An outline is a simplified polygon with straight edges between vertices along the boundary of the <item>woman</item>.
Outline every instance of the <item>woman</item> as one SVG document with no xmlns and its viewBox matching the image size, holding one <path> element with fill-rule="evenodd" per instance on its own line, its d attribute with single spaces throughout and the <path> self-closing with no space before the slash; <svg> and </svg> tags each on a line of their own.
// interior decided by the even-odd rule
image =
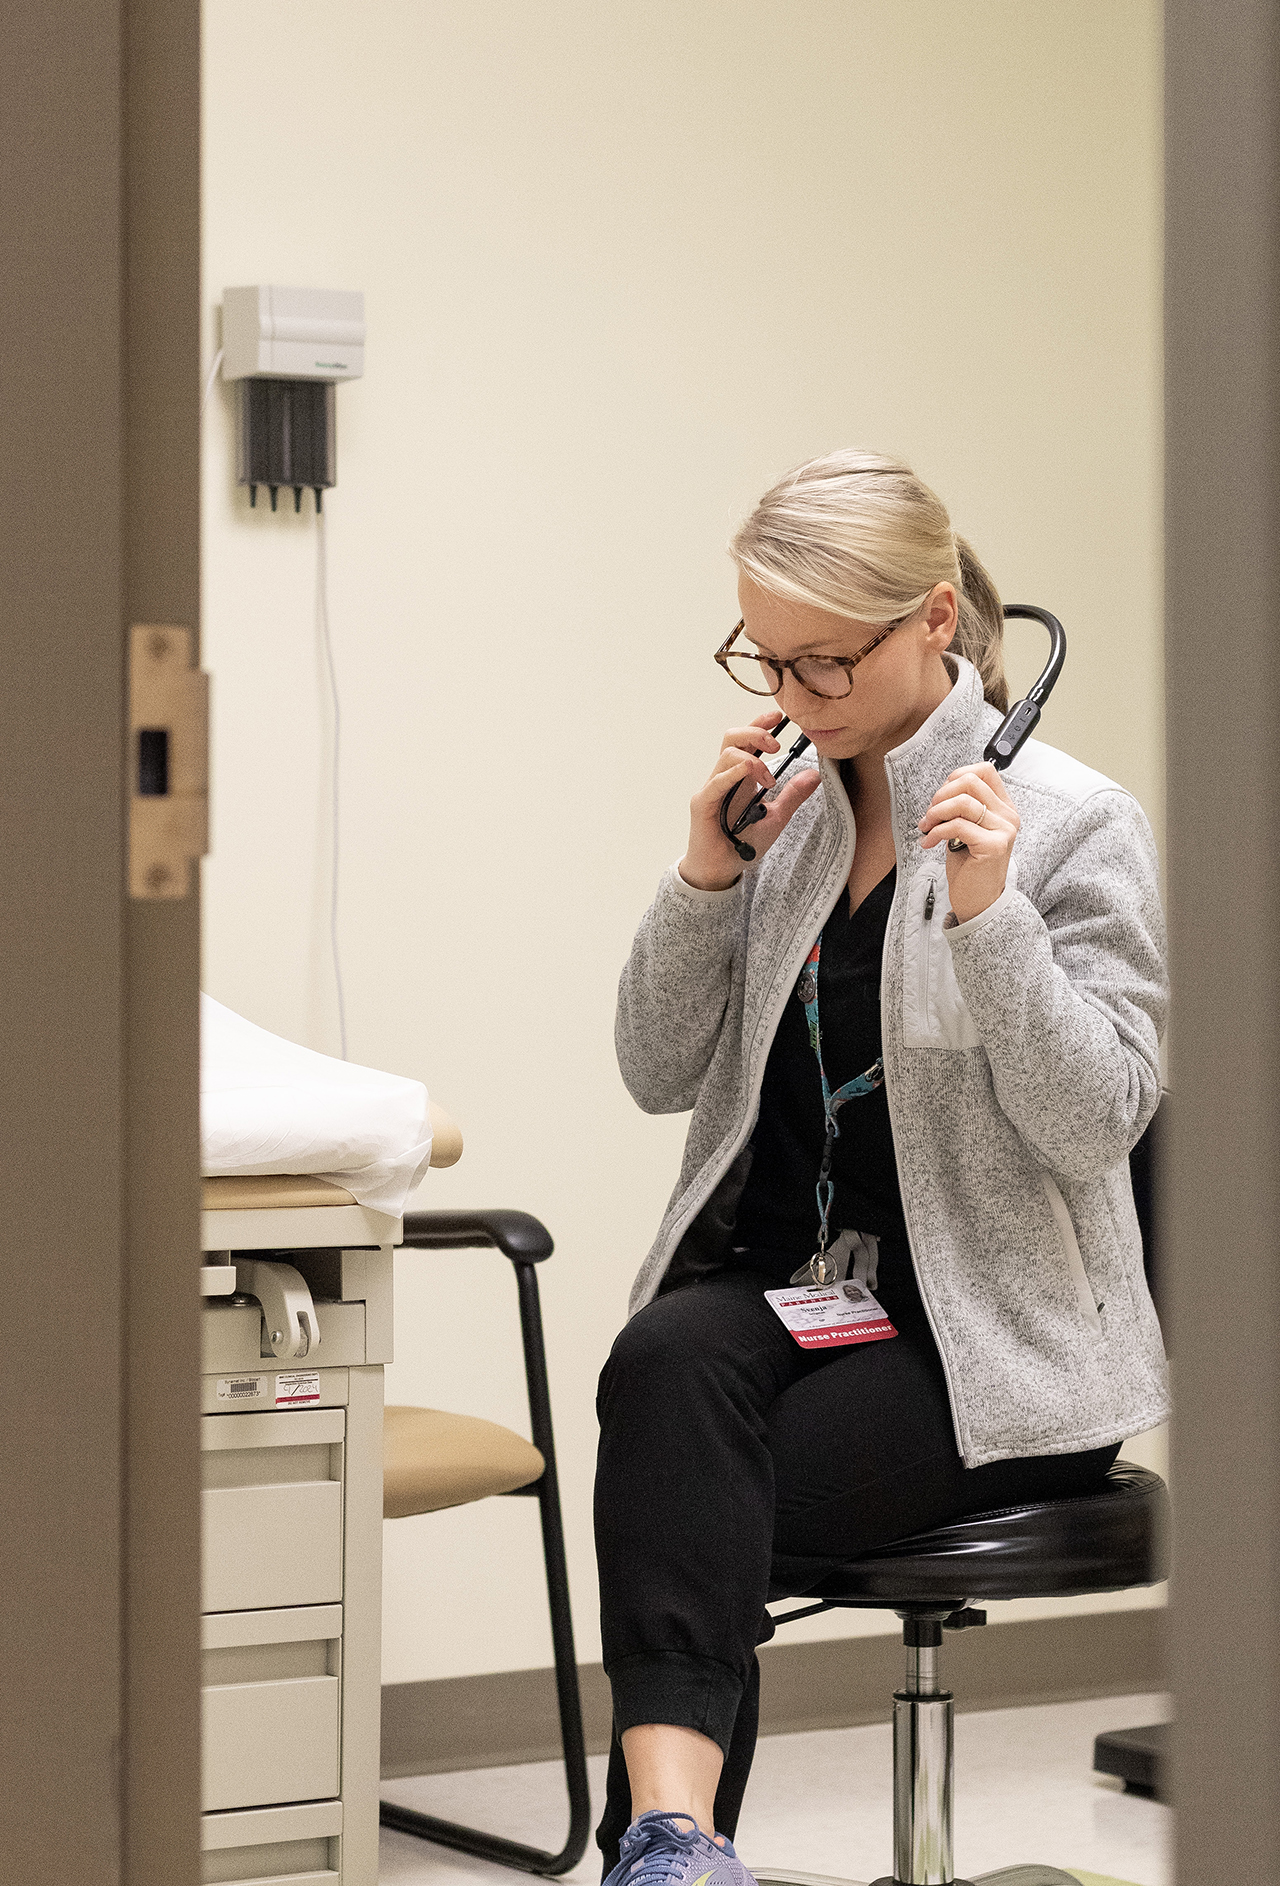
<svg viewBox="0 0 1280 1886">
<path fill-rule="evenodd" d="M 621 983 L 616 1042 L 629 1092 L 650 1113 L 693 1109 L 681 1176 L 601 1381 L 597 1526 L 605 1665 L 614 1691 L 615 1739 L 600 1847 L 619 1880 L 749 1880 L 729 1845 L 754 1749 L 758 1676 L 754 1647 L 771 1633 L 766 1600 L 811 1589 L 833 1563 L 972 1511 L 1086 1490 L 1108 1471 L 1123 1439 L 1166 1418 L 1164 1352 L 1144 1279 L 1126 1158 L 1156 1109 L 1166 987 L 1156 859 L 1148 823 L 1130 794 L 1063 754 L 1031 742 L 1004 776 L 978 758 L 1007 706 L 999 596 L 935 495 L 896 461 L 845 451 L 800 467 L 768 493 L 733 541 L 742 622 L 716 659 L 769 706 L 726 736 L 711 778 L 693 798 L 689 845 L 644 918 Z M 783 714 L 814 743 L 749 833 L 757 858 L 744 870 L 717 819 L 726 792 L 767 782 Z M 833 1275 L 867 1314 L 859 1324 L 815 1289 L 787 1324 L 788 1303 Z"/>
</svg>

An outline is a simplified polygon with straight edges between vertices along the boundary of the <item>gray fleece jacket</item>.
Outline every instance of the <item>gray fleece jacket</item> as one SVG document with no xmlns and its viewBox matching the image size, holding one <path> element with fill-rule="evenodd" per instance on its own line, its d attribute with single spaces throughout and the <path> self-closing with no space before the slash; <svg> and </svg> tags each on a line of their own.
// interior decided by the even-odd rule
<svg viewBox="0 0 1280 1886">
<path fill-rule="evenodd" d="M 912 1259 L 948 1381 L 958 1447 L 966 1464 L 1099 1448 L 1159 1424 L 1168 1414 L 1164 1350 L 1145 1278 L 1126 1158 L 1159 1103 L 1158 1048 L 1168 996 L 1153 836 L 1135 799 L 1103 776 L 1040 742 L 1029 742 L 1003 779 L 1022 821 L 1005 892 L 980 916 L 951 928 L 943 848 L 922 851 L 916 823 L 950 770 L 975 761 L 999 721 L 971 664 L 947 657 L 957 678 L 949 696 L 913 738 L 887 755 L 898 871 L 880 978 L 885 1078 Z M 633 1313 L 653 1297 L 674 1258 L 673 1277 L 713 1265 L 727 1242 L 748 1167 L 764 1068 L 777 1023 L 810 947 L 847 883 L 856 842 L 855 821 L 836 763 L 820 761 L 821 783 L 761 862 L 727 892 L 698 892 L 670 870 L 642 922 L 621 980 L 616 1036 L 622 1074 L 635 1101 L 651 1114 L 693 1109 L 679 1181 L 631 1296 Z"/>
</svg>

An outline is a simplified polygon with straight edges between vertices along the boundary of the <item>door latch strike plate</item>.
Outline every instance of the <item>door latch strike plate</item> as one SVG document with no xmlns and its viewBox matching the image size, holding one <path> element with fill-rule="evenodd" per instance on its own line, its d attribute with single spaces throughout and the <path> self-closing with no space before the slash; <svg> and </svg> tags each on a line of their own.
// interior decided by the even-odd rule
<svg viewBox="0 0 1280 1886">
<path fill-rule="evenodd" d="M 169 625 L 133 625 L 130 631 L 130 715 L 127 761 L 130 800 L 129 889 L 132 899 L 183 899 L 191 888 L 191 864 L 208 851 L 208 676 L 194 666 L 194 637 L 188 628 Z"/>
</svg>

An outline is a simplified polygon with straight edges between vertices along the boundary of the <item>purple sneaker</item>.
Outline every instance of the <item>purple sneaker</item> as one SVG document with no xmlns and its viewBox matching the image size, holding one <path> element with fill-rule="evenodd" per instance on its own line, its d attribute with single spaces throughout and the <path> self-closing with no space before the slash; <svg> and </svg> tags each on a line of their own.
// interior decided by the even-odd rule
<svg viewBox="0 0 1280 1886">
<path fill-rule="evenodd" d="M 703 1834 L 688 1817 L 653 1809 L 639 1817 L 621 1838 L 619 1863 L 608 1876 L 603 1886 L 755 1886 L 755 1881 L 739 1859 L 731 1843 L 723 1836 L 716 1841 Z"/>
</svg>

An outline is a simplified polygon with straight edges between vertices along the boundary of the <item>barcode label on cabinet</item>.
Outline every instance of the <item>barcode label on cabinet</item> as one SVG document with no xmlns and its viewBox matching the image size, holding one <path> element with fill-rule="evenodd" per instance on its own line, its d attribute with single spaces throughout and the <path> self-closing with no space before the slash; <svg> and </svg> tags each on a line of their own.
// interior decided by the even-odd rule
<svg viewBox="0 0 1280 1886">
<path fill-rule="evenodd" d="M 277 1407 L 319 1403 L 320 1395 L 320 1380 L 318 1372 L 300 1372 L 279 1373 L 276 1377 L 275 1403 Z"/>
<path fill-rule="evenodd" d="M 222 1378 L 217 1381 L 217 1398 L 221 1400 L 238 1401 L 255 1400 L 265 1396 L 267 1392 L 268 1377 L 262 1376 L 243 1376 L 231 1378 Z"/>
</svg>

